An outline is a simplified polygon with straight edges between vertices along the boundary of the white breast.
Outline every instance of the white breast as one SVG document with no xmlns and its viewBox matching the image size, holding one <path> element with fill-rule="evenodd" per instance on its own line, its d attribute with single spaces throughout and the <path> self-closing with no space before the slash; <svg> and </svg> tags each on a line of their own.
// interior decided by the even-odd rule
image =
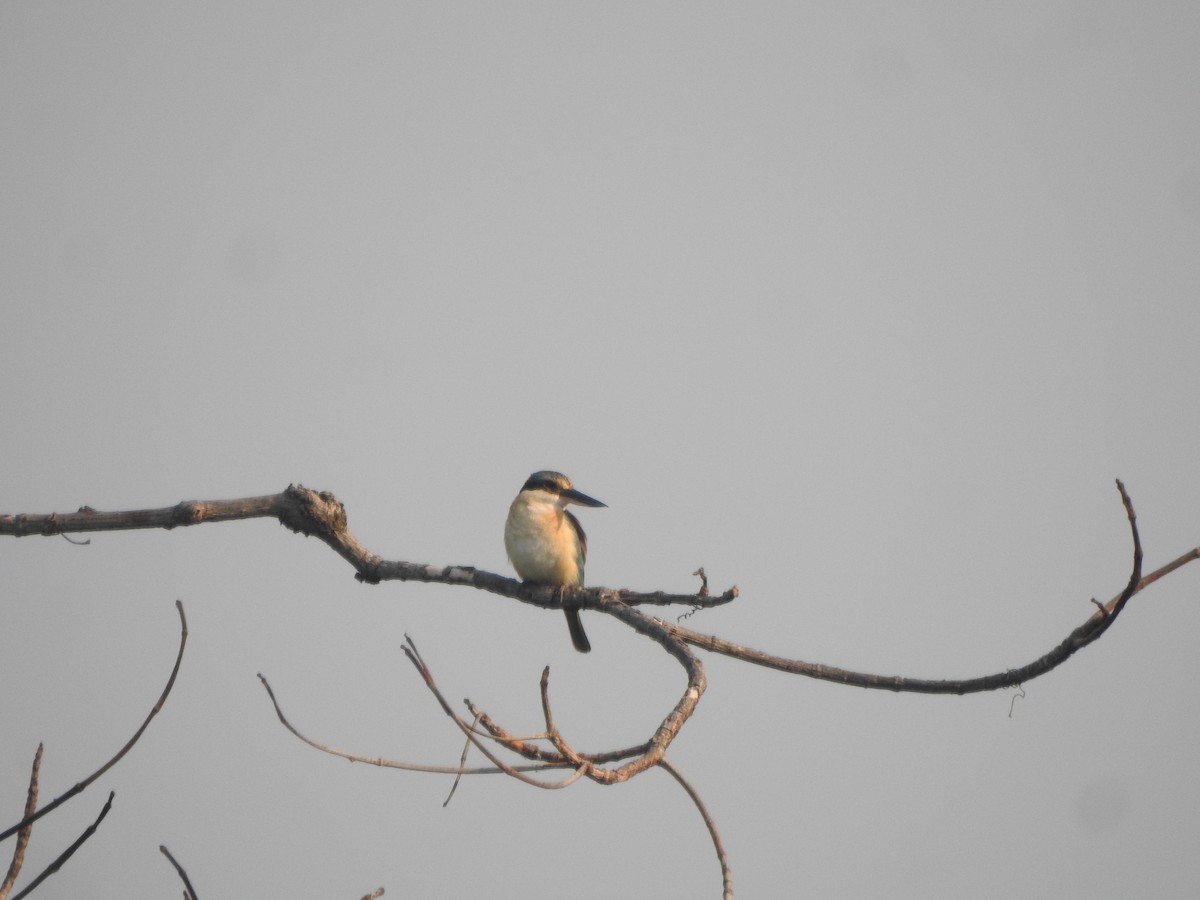
<svg viewBox="0 0 1200 900">
<path fill-rule="evenodd" d="M 522 492 L 514 501 L 510 509 L 505 529 L 505 545 L 510 560 L 522 580 L 553 584 L 581 584 L 583 576 L 580 548 L 574 531 L 555 501 L 541 492 Z"/>
</svg>

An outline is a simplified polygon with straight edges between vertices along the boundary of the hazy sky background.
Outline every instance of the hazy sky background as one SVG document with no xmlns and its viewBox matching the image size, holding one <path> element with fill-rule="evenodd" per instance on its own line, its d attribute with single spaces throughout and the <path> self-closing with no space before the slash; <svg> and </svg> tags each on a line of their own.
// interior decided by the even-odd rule
<svg viewBox="0 0 1200 900">
<path fill-rule="evenodd" d="M 884 674 L 959 678 L 1015 667 L 1047 651 L 1125 583 L 1131 546 L 1113 478 L 1125 479 L 1140 517 L 1149 570 L 1200 543 L 1200 6 L 1192 3 L 784 4 L 31 3 L 0 3 L 0 264 L 3 460 L 0 513 L 123 509 L 278 492 L 293 480 L 338 495 L 360 540 L 385 557 L 509 572 L 501 537 L 507 505 L 531 470 L 557 467 L 610 508 L 584 511 L 591 584 L 685 592 L 703 564 L 716 591 L 738 583 L 740 601 L 688 624 L 772 652 Z M 603 750 L 644 740 L 677 699 L 684 678 L 660 650 L 614 622 L 584 614 L 594 653 L 574 654 L 562 617 L 476 591 L 411 584 L 360 585 L 335 554 L 266 520 L 159 532 L 96 533 L 85 548 L 57 538 L 0 539 L 0 821 L 18 819 L 35 745 L 45 741 L 41 796 L 49 800 L 92 771 L 128 738 L 158 696 L 177 649 L 176 597 L 185 601 L 192 633 L 178 684 L 163 713 L 118 768 L 35 828 L 25 872 L 39 872 L 117 794 L 102 829 L 36 897 L 170 897 L 182 887 L 157 845 L 173 850 L 203 897 L 356 898 L 382 884 L 391 898 L 719 897 L 719 873 L 699 816 L 672 780 L 654 771 L 620 787 L 541 792 L 495 776 L 467 781 L 443 810 L 451 779 L 348 764 L 305 747 L 279 726 L 254 673 L 266 673 L 295 724 L 316 739 L 359 752 L 453 766 L 462 744 L 399 650 L 411 633 L 451 699 L 469 696 L 517 732 L 539 729 L 538 676 L 548 663 L 558 721 L 577 748 Z M 868 693 L 706 657 L 710 689 L 669 755 L 703 795 L 722 830 L 740 898 L 1195 897 L 1200 894 L 1200 567 L 1185 569 L 1138 597 L 1110 633 L 1061 669 L 1014 692 L 951 698 Z"/>
</svg>

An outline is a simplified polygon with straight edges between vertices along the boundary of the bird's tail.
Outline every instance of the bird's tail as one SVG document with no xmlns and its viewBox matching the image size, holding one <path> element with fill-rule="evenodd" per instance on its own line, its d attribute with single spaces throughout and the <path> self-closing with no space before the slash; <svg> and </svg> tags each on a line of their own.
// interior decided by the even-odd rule
<svg viewBox="0 0 1200 900">
<path fill-rule="evenodd" d="M 576 650 L 582 653 L 590 652 L 591 648 L 589 641 L 582 625 L 579 609 L 564 609 L 572 641 Z"/>
</svg>

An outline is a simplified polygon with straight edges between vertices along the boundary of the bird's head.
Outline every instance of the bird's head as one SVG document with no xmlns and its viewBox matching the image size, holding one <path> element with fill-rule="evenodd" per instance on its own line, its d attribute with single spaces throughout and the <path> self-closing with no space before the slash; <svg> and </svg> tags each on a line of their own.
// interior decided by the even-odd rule
<svg viewBox="0 0 1200 900">
<path fill-rule="evenodd" d="M 592 507 L 605 507 L 606 504 L 576 490 L 568 477 L 557 471 L 545 470 L 532 473 L 522 487 L 521 492 L 544 492 L 562 508 L 571 503 Z"/>
</svg>

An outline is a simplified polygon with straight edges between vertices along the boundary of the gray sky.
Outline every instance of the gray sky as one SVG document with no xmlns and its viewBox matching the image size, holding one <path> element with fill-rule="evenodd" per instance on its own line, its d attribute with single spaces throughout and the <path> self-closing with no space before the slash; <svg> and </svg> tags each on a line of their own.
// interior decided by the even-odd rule
<svg viewBox="0 0 1200 900">
<path fill-rule="evenodd" d="M 702 564 L 718 590 L 738 583 L 742 599 L 688 624 L 775 653 L 886 674 L 960 678 L 1018 666 L 1048 650 L 1127 578 L 1131 547 L 1113 478 L 1129 485 L 1152 569 L 1200 542 L 1200 355 L 1200 7 L 1190 3 L 778 4 L 106 4 L 9 2 L 0 5 L 0 260 L 4 513 L 133 508 L 276 492 L 294 480 L 338 495 L 359 538 L 385 557 L 508 572 L 501 535 L 507 504 L 531 470 L 557 467 L 610 508 L 585 511 L 591 584 L 685 592 Z M 324 546 L 262 520 L 164 532 L 96 534 L 85 548 L 57 539 L 2 540 L 0 820 L 16 820 L 35 746 L 44 740 L 43 798 L 58 795 L 122 745 L 157 697 L 177 648 L 176 597 L 187 607 L 192 634 L 179 682 L 163 714 L 115 771 L 36 828 L 26 865 L 34 873 L 85 828 L 113 789 L 115 809 L 96 835 L 38 897 L 179 896 L 179 881 L 156 847 L 171 847 L 204 897 L 358 897 L 382 883 L 393 897 L 719 897 L 719 874 L 698 815 L 667 775 L 651 772 L 622 787 L 539 792 L 499 778 L 469 780 L 443 810 L 449 779 L 350 765 L 306 748 L 280 728 L 254 673 L 265 672 L 295 723 L 317 739 L 364 753 L 454 765 L 462 745 L 399 651 L 410 632 L 451 698 L 470 696 L 516 731 L 539 729 L 537 678 L 547 663 L 559 723 L 578 748 L 603 750 L 644 739 L 683 687 L 679 669 L 645 640 L 594 614 L 584 616 L 595 652 L 575 655 L 561 617 L 470 590 L 396 583 L 367 588 Z M 709 692 L 669 755 L 703 794 L 723 831 L 740 897 L 1195 897 L 1200 891 L 1199 570 L 1186 569 L 1137 598 L 1108 636 L 1013 700 L 1013 693 L 935 698 L 861 692 L 708 658 Z"/>
</svg>

